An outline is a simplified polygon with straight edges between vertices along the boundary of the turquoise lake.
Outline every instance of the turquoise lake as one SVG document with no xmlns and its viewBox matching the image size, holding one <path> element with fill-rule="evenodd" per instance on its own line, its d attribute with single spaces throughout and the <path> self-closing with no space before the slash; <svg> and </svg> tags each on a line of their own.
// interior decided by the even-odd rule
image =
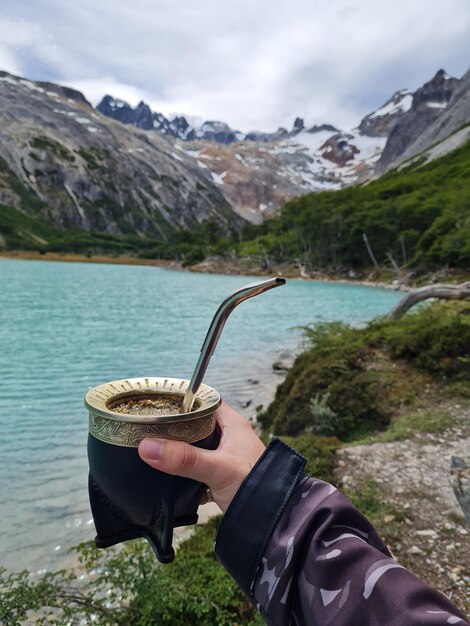
<svg viewBox="0 0 470 626">
<path fill-rule="evenodd" d="M 155 267 L 41 262 L 0 259 L 0 564 L 14 571 L 25 567 L 32 570 L 52 569 L 67 564 L 67 548 L 95 535 L 87 495 L 87 415 L 82 399 L 87 389 L 104 382 L 127 377 L 160 376 L 190 378 L 211 319 L 221 301 L 234 289 L 261 278 L 174 272 Z M 275 381 L 271 365 L 284 350 L 298 351 L 303 333 L 296 327 L 319 321 L 340 320 L 356 325 L 389 311 L 402 295 L 390 290 L 350 285 L 291 280 L 283 287 L 272 290 L 240 305 L 229 318 L 204 381 L 218 389 L 226 401 L 245 414 L 252 415 L 255 405 L 271 401 Z"/>
</svg>

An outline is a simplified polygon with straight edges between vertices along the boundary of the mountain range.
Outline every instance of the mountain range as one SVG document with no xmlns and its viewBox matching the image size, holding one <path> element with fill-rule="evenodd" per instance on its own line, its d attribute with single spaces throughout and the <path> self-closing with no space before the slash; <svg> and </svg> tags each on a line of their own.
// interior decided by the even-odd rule
<svg viewBox="0 0 470 626">
<path fill-rule="evenodd" d="M 363 118 L 355 129 L 339 129 L 328 123 L 306 128 L 301 117 L 295 120 L 291 130 L 281 128 L 271 133 L 253 131 L 244 134 L 219 121 L 207 121 L 195 128 L 183 115 L 168 119 L 142 102 L 134 108 L 121 100 L 106 95 L 96 109 L 76 90 L 51 83 L 33 81 L 0 71 L 0 204 L 14 212 L 17 220 L 30 219 L 57 228 L 170 241 L 175 232 L 193 230 L 203 223 L 214 222 L 223 234 L 239 230 L 246 221 L 258 223 L 275 214 L 286 201 L 309 192 L 339 189 L 352 184 L 363 183 L 419 155 L 425 162 L 460 145 L 469 139 L 470 105 L 470 71 L 460 79 L 451 77 L 441 70 L 415 93 L 405 90 L 397 91 L 382 107 Z M 48 242 L 43 230 L 25 226 L 13 236 L 6 225 L 0 232 L 0 245 L 36 247 Z"/>
<path fill-rule="evenodd" d="M 470 120 L 470 78 L 468 73 L 461 79 L 452 77 L 440 69 L 433 78 L 415 92 L 405 89 L 398 91 L 377 110 L 364 117 L 355 129 L 339 129 L 329 123 L 306 127 L 302 118 L 296 118 L 291 129 L 281 128 L 273 132 L 252 131 L 243 133 L 220 121 L 207 121 L 195 127 L 182 115 L 168 119 L 161 113 L 152 112 L 149 106 L 141 102 L 134 108 L 125 102 L 106 95 L 97 106 L 97 110 L 109 117 L 145 130 L 155 130 L 175 142 L 176 146 L 197 159 L 200 165 L 207 168 L 229 202 L 239 214 L 252 222 L 259 223 L 276 212 L 286 200 L 310 191 L 335 190 L 351 184 L 362 183 L 426 149 L 435 142 L 435 125 L 443 128 L 439 139 L 444 139 L 461 125 Z"/>
</svg>

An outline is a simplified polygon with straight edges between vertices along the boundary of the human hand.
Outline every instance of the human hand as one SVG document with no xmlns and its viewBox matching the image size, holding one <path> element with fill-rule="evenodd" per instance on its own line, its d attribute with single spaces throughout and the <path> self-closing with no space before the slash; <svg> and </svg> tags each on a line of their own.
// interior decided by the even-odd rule
<svg viewBox="0 0 470 626">
<path fill-rule="evenodd" d="M 265 447 L 248 421 L 224 402 L 216 412 L 216 421 L 221 433 L 220 441 L 217 450 L 205 450 L 180 441 L 146 438 L 139 445 L 139 454 L 141 459 L 159 471 L 194 479 L 208 485 L 214 500 L 224 513 L 241 484 L 264 451 Z"/>
</svg>

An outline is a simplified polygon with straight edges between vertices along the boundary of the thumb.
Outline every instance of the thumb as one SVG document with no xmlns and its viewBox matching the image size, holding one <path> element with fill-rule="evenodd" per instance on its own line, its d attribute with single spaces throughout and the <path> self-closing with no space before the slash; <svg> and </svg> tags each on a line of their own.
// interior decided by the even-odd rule
<svg viewBox="0 0 470 626">
<path fill-rule="evenodd" d="M 187 443 L 179 441 L 145 438 L 140 442 L 138 450 L 142 460 L 156 469 L 169 474 L 181 476 L 193 479 L 207 484 L 214 475 L 214 470 L 210 451 L 195 447 Z"/>
</svg>

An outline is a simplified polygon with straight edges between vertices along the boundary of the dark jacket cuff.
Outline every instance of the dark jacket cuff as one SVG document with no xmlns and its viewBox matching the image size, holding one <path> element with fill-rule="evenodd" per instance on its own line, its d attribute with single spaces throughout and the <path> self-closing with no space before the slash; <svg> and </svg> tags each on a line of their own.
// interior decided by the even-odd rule
<svg viewBox="0 0 470 626">
<path fill-rule="evenodd" d="M 250 596 L 250 589 L 260 562 L 273 531 L 292 494 L 305 478 L 304 470 L 306 459 L 279 439 L 274 438 L 236 493 L 220 524 L 215 549 L 217 557 L 245 594 Z"/>
</svg>

